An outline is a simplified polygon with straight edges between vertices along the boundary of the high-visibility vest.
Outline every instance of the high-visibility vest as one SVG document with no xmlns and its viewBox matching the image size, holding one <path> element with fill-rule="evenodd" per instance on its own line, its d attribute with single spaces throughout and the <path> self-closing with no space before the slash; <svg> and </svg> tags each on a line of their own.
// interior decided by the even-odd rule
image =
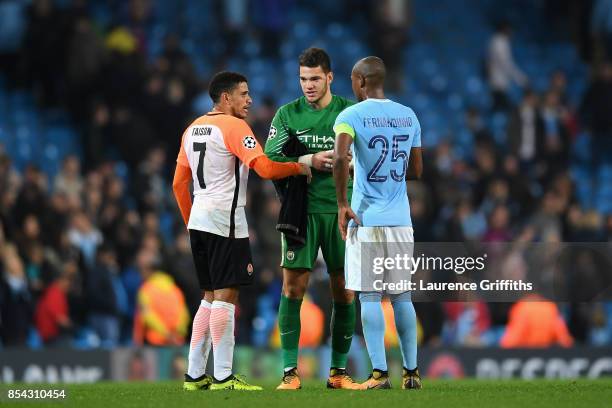
<svg viewBox="0 0 612 408">
<path fill-rule="evenodd" d="M 155 272 L 143 283 L 138 292 L 138 302 L 134 325 L 134 343 L 139 344 L 147 343 L 154 345 L 179 345 L 184 343 L 189 321 L 189 314 L 183 294 L 170 276 L 162 272 Z"/>
</svg>

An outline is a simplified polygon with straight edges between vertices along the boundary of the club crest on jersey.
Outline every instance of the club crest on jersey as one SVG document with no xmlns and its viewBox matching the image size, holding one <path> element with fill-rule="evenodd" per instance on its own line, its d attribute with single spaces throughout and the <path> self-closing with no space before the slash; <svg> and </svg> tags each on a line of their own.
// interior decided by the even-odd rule
<svg viewBox="0 0 612 408">
<path fill-rule="evenodd" d="M 295 253 L 293 251 L 289 250 L 288 250 L 286 254 L 286 257 L 288 261 L 293 261 L 295 257 Z"/>
<path fill-rule="evenodd" d="M 247 266 L 247 272 L 249 276 L 253 274 L 253 266 L 250 262 Z"/>
<path fill-rule="evenodd" d="M 244 147 L 248 149 L 253 149 L 256 147 L 257 143 L 256 139 L 252 136 L 249 135 L 244 137 L 243 142 Z"/>
<path fill-rule="evenodd" d="M 276 137 L 277 133 L 277 130 L 273 124 L 270 128 L 268 136 L 268 139 L 274 139 Z"/>
</svg>

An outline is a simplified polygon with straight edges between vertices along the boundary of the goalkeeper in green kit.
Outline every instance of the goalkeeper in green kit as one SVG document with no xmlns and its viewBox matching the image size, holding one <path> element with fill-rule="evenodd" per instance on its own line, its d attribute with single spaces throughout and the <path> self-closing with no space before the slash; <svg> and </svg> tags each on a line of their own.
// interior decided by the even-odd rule
<svg viewBox="0 0 612 408">
<path fill-rule="evenodd" d="M 300 327 L 300 307 L 307 288 L 310 272 L 314 265 L 320 248 L 328 270 L 333 301 L 333 307 L 331 323 L 332 353 L 330 374 L 327 384 L 328 388 L 361 389 L 346 372 L 347 357 L 355 327 L 355 304 L 353 292 L 345 289 L 344 266 L 345 244 L 342 239 L 337 224 L 337 205 L 334 181 L 332 175 L 332 162 L 335 137 L 333 126 L 337 115 L 354 102 L 332 94 L 330 88 L 333 77 L 329 56 L 323 49 L 309 48 L 299 56 L 299 79 L 304 96 L 280 107 L 273 119 L 265 149 L 267 156 L 274 161 L 297 161 L 309 164 L 313 169 L 312 180 L 305 193 L 307 204 L 305 222 L 305 234 L 300 245 L 282 233 L 282 257 L 283 285 L 278 316 L 284 369 L 283 379 L 277 389 L 286 390 L 301 389 L 301 384 L 297 368 Z M 305 151 L 298 156 L 286 154 L 286 144 L 296 137 Z M 284 197 L 283 203 L 290 211 L 303 206 L 304 200 L 298 195 Z"/>
</svg>

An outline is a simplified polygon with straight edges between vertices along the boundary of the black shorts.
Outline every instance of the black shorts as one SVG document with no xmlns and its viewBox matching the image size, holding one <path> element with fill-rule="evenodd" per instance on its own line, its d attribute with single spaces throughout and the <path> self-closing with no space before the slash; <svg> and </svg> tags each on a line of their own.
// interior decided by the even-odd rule
<svg viewBox="0 0 612 408">
<path fill-rule="evenodd" d="M 202 231 L 189 229 L 192 252 L 201 290 L 214 290 L 252 284 L 253 278 L 253 269 L 249 238 L 229 238 Z"/>
</svg>

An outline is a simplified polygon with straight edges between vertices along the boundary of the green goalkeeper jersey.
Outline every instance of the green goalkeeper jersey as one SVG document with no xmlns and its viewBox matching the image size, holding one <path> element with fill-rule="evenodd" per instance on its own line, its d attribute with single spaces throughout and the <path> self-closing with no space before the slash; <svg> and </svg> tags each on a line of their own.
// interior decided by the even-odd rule
<svg viewBox="0 0 612 408">
<path fill-rule="evenodd" d="M 315 153 L 334 149 L 335 136 L 333 126 L 338 114 L 355 103 L 343 97 L 333 95 L 330 104 L 321 110 L 313 109 L 303 96 L 279 108 L 274 117 L 271 126 L 265 148 L 265 153 L 271 160 L 280 162 L 297 161 L 297 157 L 286 157 L 282 152 L 282 147 L 289 138 L 290 134 L 298 137 L 300 141 L 307 146 L 309 153 Z M 334 180 L 331 172 L 322 172 L 312 168 L 313 177 L 308 189 L 308 213 L 334 213 L 338 212 Z M 348 195 L 350 201 L 352 191 L 352 180 L 349 184 Z"/>
</svg>

